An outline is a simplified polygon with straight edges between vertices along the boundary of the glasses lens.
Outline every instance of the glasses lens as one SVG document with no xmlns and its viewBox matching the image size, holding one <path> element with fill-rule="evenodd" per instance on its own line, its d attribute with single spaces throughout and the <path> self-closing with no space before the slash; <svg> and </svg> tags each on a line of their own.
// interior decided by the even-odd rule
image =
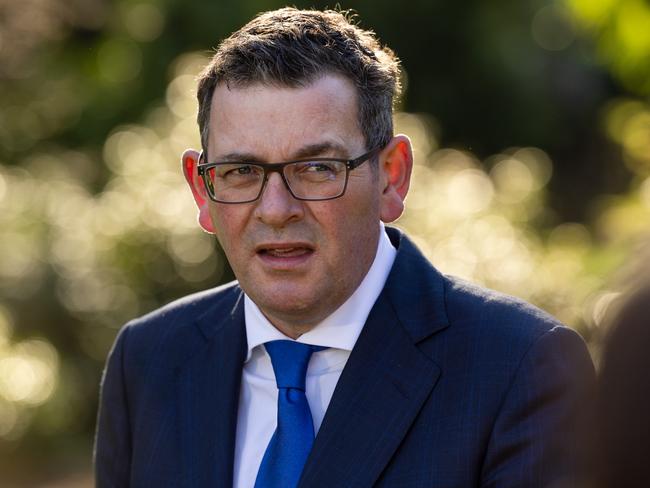
<svg viewBox="0 0 650 488">
<path fill-rule="evenodd" d="M 298 198 L 313 200 L 326 199 L 336 197 L 342 194 L 344 190 L 346 181 L 346 163 L 339 161 L 331 161 L 322 160 L 318 161 L 299 162 L 286 165 L 284 169 L 284 175 L 294 195 Z"/>
<path fill-rule="evenodd" d="M 264 178 L 264 171 L 261 166 L 246 164 L 221 164 L 210 168 L 206 172 L 207 186 L 213 197 L 218 201 L 235 203 L 248 201 L 256 199 L 262 187 Z"/>
</svg>

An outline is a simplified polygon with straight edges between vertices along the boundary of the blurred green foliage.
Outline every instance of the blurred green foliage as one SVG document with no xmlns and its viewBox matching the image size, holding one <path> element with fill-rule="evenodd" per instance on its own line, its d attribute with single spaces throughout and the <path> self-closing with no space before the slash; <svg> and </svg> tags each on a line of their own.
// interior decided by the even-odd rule
<svg viewBox="0 0 650 488">
<path fill-rule="evenodd" d="M 117 330 L 126 321 L 175 298 L 234 278 L 215 240 L 198 230 L 191 196 L 185 188 L 178 161 L 183 148 L 199 145 L 193 81 L 213 46 L 257 12 L 282 6 L 278 1 L 87 0 L 67 3 L 55 0 L 1 0 L 0 5 L 0 469 L 4 486 L 44 486 L 47 480 L 63 480 L 59 486 L 87 486 L 100 372 Z M 650 221 L 650 7 L 643 0 L 502 0 L 498 2 L 410 2 L 397 6 L 384 0 L 357 0 L 342 5 L 356 10 L 363 27 L 372 27 L 404 60 L 406 93 L 396 117 L 397 128 L 413 137 L 417 164 L 405 215 L 399 222 L 442 270 L 533 301 L 581 332 L 594 348 L 602 317 L 619 292 L 618 269 L 638 248 Z M 321 2 L 297 2 L 298 7 L 325 7 Z"/>
</svg>

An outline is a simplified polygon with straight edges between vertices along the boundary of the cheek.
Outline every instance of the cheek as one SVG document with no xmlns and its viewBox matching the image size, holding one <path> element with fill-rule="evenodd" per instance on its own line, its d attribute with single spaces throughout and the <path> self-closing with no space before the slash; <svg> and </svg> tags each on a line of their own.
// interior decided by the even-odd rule
<svg viewBox="0 0 650 488">
<path fill-rule="evenodd" d="M 243 216 L 239 216 L 236 208 L 224 208 L 215 206 L 210 208 L 210 215 L 214 226 L 215 234 L 221 246 L 224 250 L 229 258 L 233 250 L 239 248 L 238 242 L 243 234 Z"/>
<path fill-rule="evenodd" d="M 331 250 L 337 261 L 347 262 L 346 266 L 364 266 L 370 252 L 374 257 L 375 247 L 367 245 L 375 240 L 379 229 L 379 197 L 373 193 L 366 193 L 360 194 L 351 193 L 349 199 L 331 202 L 337 202 L 336 206 L 331 208 L 332 211 L 320 215 L 319 223 L 328 235 L 328 242 L 332 246 Z"/>
</svg>

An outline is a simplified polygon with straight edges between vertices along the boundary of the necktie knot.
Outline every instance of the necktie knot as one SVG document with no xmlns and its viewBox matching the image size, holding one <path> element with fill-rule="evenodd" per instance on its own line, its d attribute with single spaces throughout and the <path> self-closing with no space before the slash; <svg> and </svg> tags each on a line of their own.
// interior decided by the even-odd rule
<svg viewBox="0 0 650 488">
<path fill-rule="evenodd" d="M 307 369 L 312 353 L 324 349 L 323 347 L 310 345 L 288 340 L 278 340 L 265 343 L 265 347 L 271 359 L 272 364 L 278 388 L 291 388 L 305 391 L 305 382 Z"/>
</svg>

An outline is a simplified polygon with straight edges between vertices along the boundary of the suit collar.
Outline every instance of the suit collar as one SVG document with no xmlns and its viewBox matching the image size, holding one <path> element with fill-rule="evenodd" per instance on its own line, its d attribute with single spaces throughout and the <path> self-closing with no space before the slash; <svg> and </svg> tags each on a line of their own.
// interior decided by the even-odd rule
<svg viewBox="0 0 650 488">
<path fill-rule="evenodd" d="M 209 292 L 216 293 L 219 295 L 207 309 L 196 317 L 196 323 L 205 339 L 210 340 L 220 331 L 225 327 L 229 326 L 234 322 L 241 320 L 243 325 L 243 310 L 244 294 L 238 284 L 230 283 Z M 242 331 L 245 337 L 245 328 Z"/>
<path fill-rule="evenodd" d="M 445 303 L 445 280 L 441 273 L 433 266 L 409 238 L 396 228 L 386 228 L 387 234 L 398 251 L 394 264 L 385 286 L 386 298 L 395 305 L 395 312 L 400 322 L 413 341 L 417 343 L 431 335 L 447 327 L 449 323 Z"/>
</svg>

